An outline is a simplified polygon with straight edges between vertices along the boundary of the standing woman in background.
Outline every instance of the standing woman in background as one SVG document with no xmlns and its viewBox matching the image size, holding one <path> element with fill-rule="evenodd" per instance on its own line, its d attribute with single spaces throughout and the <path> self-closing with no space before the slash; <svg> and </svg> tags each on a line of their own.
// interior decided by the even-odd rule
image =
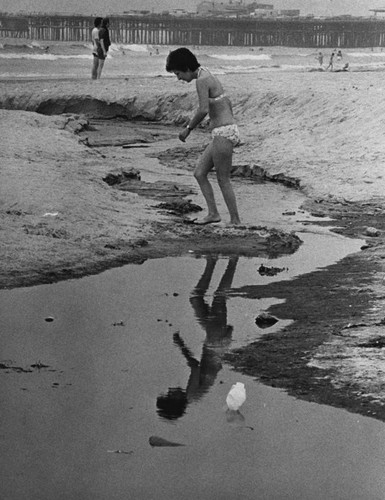
<svg viewBox="0 0 385 500">
<path fill-rule="evenodd" d="M 192 222 L 200 225 L 220 222 L 221 218 L 217 208 L 212 187 L 208 179 L 209 172 L 215 167 L 217 180 L 230 215 L 230 224 L 239 226 L 240 222 L 235 195 L 230 182 L 230 177 L 232 166 L 233 147 L 237 146 L 240 141 L 238 128 L 234 119 L 230 100 L 225 94 L 220 81 L 206 68 L 201 67 L 194 54 L 188 48 L 179 48 L 169 53 L 166 64 L 166 70 L 175 74 L 179 80 L 190 82 L 196 79 L 196 86 L 199 102 L 198 108 L 186 127 L 179 135 L 179 139 L 184 143 L 192 130 L 209 114 L 212 140 L 206 148 L 194 172 L 195 176 L 207 204 L 208 213 L 205 218 Z"/>
<path fill-rule="evenodd" d="M 104 62 L 107 56 L 107 53 L 111 44 L 108 27 L 109 27 L 109 19 L 105 17 L 102 21 L 102 26 L 99 32 L 99 39 L 102 51 L 102 54 L 100 58 L 99 56 L 100 61 L 98 69 L 98 78 L 102 77 L 101 76 L 101 74 L 104 64 Z"/>
<path fill-rule="evenodd" d="M 98 69 L 101 59 L 98 57 L 103 54 L 99 40 L 99 32 L 102 22 L 102 17 L 96 17 L 94 21 L 94 27 L 91 32 L 92 48 L 93 59 L 92 74 L 92 79 L 97 79 L 98 75 Z"/>
</svg>

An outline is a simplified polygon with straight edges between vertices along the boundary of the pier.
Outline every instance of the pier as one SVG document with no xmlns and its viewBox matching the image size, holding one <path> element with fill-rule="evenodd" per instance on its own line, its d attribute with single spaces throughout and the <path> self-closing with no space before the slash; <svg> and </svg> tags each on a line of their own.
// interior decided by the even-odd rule
<svg viewBox="0 0 385 500">
<path fill-rule="evenodd" d="M 241 18 L 237 19 L 184 17 L 180 18 L 156 15 L 146 16 L 135 16 L 110 16 L 110 28 L 111 40 L 116 43 L 135 44 L 194 46 L 198 45 L 255 47 L 264 46 L 283 46 L 325 48 L 385 47 L 385 20 L 374 18 L 327 19 L 289 18 L 269 19 Z M 46 41 L 80 41 L 89 42 L 94 17 L 65 15 L 8 15 L 0 13 L 0 37 L 15 37 Z"/>
</svg>

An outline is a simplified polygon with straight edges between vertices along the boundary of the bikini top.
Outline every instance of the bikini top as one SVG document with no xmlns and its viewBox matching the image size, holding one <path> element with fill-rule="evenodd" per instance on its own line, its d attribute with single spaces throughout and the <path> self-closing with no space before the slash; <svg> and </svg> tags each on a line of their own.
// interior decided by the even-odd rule
<svg viewBox="0 0 385 500">
<path fill-rule="evenodd" d="M 226 97 L 226 95 L 224 92 L 219 95 L 220 96 L 213 97 L 209 97 L 209 100 L 213 102 L 213 101 L 217 101 L 222 99 Z M 210 75 L 211 74 L 209 70 L 200 66 L 198 70 L 197 78 L 199 78 L 203 70 L 207 71 Z"/>
</svg>

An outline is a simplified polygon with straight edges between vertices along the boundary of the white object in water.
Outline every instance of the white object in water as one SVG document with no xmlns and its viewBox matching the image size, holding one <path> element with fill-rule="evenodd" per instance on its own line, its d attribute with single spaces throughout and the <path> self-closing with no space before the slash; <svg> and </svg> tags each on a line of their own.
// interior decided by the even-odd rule
<svg viewBox="0 0 385 500">
<path fill-rule="evenodd" d="M 238 382 L 233 385 L 228 394 L 226 398 L 226 403 L 229 410 L 236 411 L 242 406 L 246 399 L 246 392 L 244 384 L 240 382 Z"/>
</svg>

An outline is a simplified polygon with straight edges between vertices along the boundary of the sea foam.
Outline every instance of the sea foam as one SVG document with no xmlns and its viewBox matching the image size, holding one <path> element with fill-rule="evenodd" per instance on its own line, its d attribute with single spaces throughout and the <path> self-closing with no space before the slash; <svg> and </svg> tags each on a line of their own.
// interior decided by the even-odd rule
<svg viewBox="0 0 385 500">
<path fill-rule="evenodd" d="M 19 59 L 42 60 L 49 60 L 53 61 L 61 59 L 90 59 L 91 54 L 66 55 L 43 54 L 27 53 L 22 54 L 8 53 L 3 53 L 5 54 L 0 53 L 0 59 Z"/>
<path fill-rule="evenodd" d="M 348 55 L 350 57 L 357 57 L 355 58 L 364 57 L 381 57 L 385 58 L 385 52 L 349 52 Z"/>
<path fill-rule="evenodd" d="M 240 61 L 247 60 L 254 60 L 256 61 L 271 60 L 271 56 L 267 54 L 261 54 L 257 55 L 251 54 L 239 54 L 235 55 L 227 54 L 220 55 L 222 54 L 213 54 L 208 57 L 215 58 L 225 60 L 236 60 Z"/>
</svg>

